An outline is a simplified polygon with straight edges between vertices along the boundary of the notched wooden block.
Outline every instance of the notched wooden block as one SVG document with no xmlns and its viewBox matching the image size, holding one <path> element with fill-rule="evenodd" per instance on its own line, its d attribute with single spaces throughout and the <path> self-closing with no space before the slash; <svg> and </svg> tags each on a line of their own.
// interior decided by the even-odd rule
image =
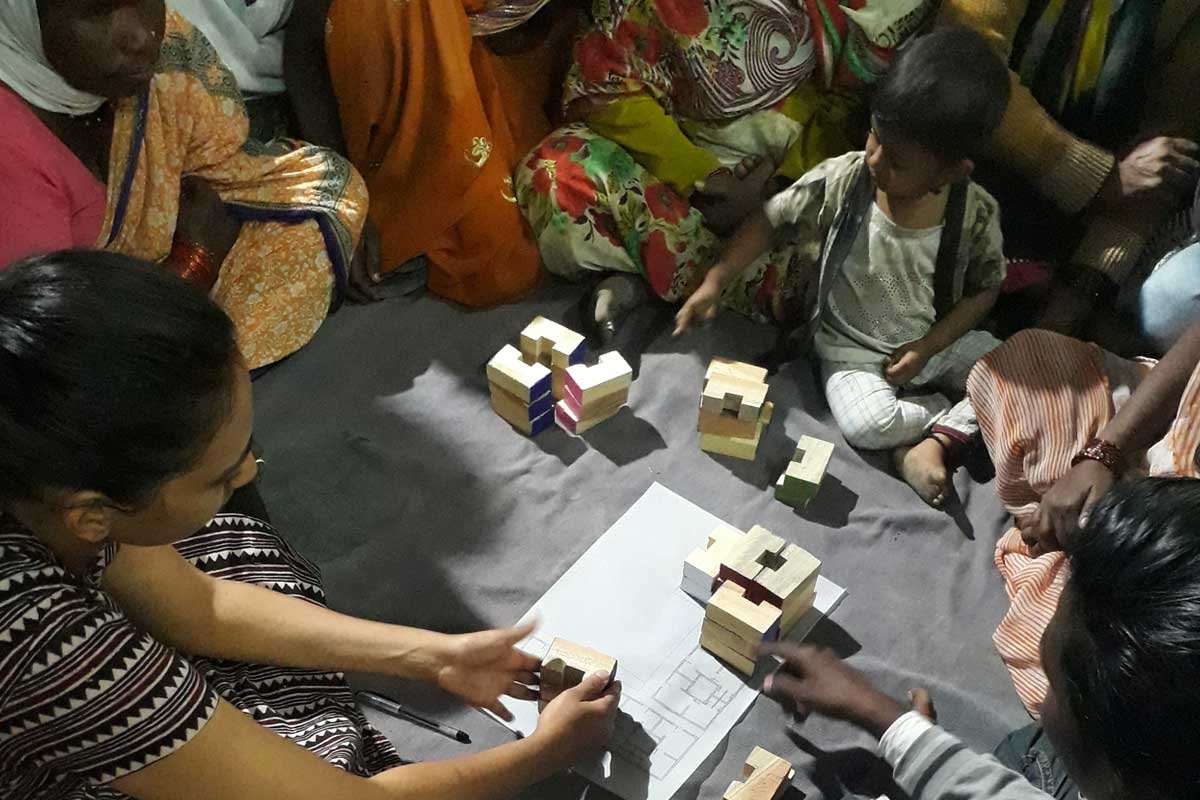
<svg viewBox="0 0 1200 800">
<path fill-rule="evenodd" d="M 600 671 L 605 671 L 609 673 L 610 682 L 616 678 L 618 664 L 617 660 L 598 651 L 557 637 L 552 643 L 542 661 L 540 673 L 540 708 L 549 702 L 560 693 L 577 685 L 588 675 Z"/>
</svg>

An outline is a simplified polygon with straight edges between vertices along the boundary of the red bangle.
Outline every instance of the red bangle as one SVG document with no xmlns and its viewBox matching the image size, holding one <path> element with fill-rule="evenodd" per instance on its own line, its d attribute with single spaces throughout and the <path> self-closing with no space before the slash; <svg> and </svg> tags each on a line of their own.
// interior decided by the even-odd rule
<svg viewBox="0 0 1200 800">
<path fill-rule="evenodd" d="M 166 262 L 173 272 L 181 278 L 207 292 L 215 285 L 220 269 L 211 251 L 202 245 L 176 236 Z"/>
<path fill-rule="evenodd" d="M 1124 455 L 1120 448 L 1116 445 L 1098 438 L 1093 438 L 1085 446 L 1073 459 L 1071 463 L 1073 467 L 1086 460 L 1096 461 L 1105 467 L 1116 476 L 1120 476 L 1123 470 Z"/>
</svg>

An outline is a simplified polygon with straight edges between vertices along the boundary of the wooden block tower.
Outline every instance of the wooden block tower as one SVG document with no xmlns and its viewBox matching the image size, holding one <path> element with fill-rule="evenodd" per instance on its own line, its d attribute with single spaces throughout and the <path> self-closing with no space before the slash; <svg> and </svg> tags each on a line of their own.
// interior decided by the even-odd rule
<svg viewBox="0 0 1200 800">
<path fill-rule="evenodd" d="M 807 508 L 819 490 L 829 464 L 834 448 L 833 444 L 808 436 L 802 436 L 791 462 L 776 483 L 775 492 L 776 499 L 792 507 L 803 510 Z"/>
<path fill-rule="evenodd" d="M 821 563 L 801 547 L 786 542 L 758 525 L 745 534 L 723 525 L 711 534 L 706 548 L 693 552 L 685 562 L 682 586 L 685 592 L 707 605 L 701 633 L 701 644 L 706 650 L 745 674 L 753 675 L 758 644 L 785 636 L 813 605 Z"/>
<path fill-rule="evenodd" d="M 520 349 L 507 344 L 486 365 L 492 405 L 497 414 L 526 435 L 536 435 L 555 423 L 555 401 L 562 397 L 568 368 L 584 363 L 584 336 L 539 315 L 524 329 L 520 337 Z"/>
<path fill-rule="evenodd" d="M 540 433 L 553 423 L 553 399 L 551 395 L 551 370 L 540 363 L 527 363 L 516 348 L 507 344 L 489 362 L 486 368 L 492 405 L 496 413 L 517 429 L 530 436 Z"/>
<path fill-rule="evenodd" d="M 767 370 L 753 365 L 718 358 L 712 361 L 706 373 L 699 414 L 698 426 L 701 450 L 746 460 L 754 460 L 763 431 L 771 420 L 773 405 L 765 399 L 769 387 L 765 382 Z"/>
</svg>

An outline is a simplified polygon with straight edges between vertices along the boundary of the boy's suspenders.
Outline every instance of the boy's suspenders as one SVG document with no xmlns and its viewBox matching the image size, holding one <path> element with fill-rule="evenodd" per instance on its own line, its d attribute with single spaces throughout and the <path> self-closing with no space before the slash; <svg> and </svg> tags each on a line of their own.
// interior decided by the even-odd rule
<svg viewBox="0 0 1200 800">
<path fill-rule="evenodd" d="M 937 319 L 944 317 L 956 304 L 955 287 L 959 252 L 965 221 L 966 199 L 968 182 L 965 178 L 951 185 L 944 220 L 944 225 L 935 264 L 934 286 L 935 290 L 935 314 Z"/>
</svg>

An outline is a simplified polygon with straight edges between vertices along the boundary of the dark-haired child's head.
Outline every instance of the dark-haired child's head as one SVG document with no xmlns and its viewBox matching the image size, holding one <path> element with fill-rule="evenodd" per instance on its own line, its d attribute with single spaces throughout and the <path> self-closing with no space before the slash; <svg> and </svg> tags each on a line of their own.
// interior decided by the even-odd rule
<svg viewBox="0 0 1200 800">
<path fill-rule="evenodd" d="M 1042 659 L 1051 686 L 1041 711 L 1044 728 L 1082 792 L 1090 800 L 1178 800 L 1200 797 L 1200 646 L 1200 481 L 1188 479 L 1150 479 L 1112 489 L 1093 511 L 1086 527 L 1066 544 L 1072 570 L 1058 610 L 1042 641 Z"/>
<path fill-rule="evenodd" d="M 254 459 L 246 456 L 252 418 L 248 375 L 241 361 L 231 320 L 206 296 L 156 266 L 112 253 L 71 251 L 26 260 L 0 273 L 0 509 L 16 516 L 40 534 L 74 546 L 110 540 L 146 545 L 175 541 L 203 527 L 236 488 L 254 478 Z"/>
<path fill-rule="evenodd" d="M 879 82 L 871 103 L 872 130 L 867 145 L 867 162 L 880 189 L 895 198 L 916 198 L 937 190 L 971 173 L 972 160 L 998 127 L 1011 93 L 1007 66 L 979 33 L 966 27 L 947 27 L 913 40 L 898 56 L 892 68 Z"/>
</svg>

